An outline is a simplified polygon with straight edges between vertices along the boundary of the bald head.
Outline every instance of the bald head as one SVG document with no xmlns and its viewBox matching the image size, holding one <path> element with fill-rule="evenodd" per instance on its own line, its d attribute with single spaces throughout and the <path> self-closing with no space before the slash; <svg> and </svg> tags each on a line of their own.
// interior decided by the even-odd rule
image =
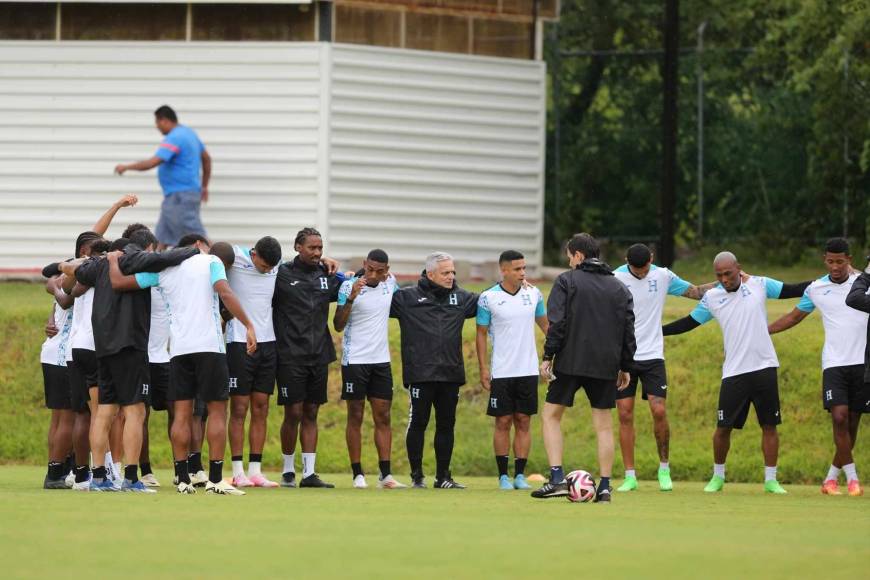
<svg viewBox="0 0 870 580">
<path fill-rule="evenodd" d="M 732 252 L 724 251 L 717 254 L 714 259 L 713 264 L 715 268 L 720 265 L 728 265 L 726 264 L 734 265 L 738 263 L 736 256 Z"/>
<path fill-rule="evenodd" d="M 715 273 L 718 281 L 727 291 L 732 292 L 736 291 L 740 287 L 741 279 L 741 269 L 736 257 L 732 252 L 724 251 L 716 255 L 713 262 Z"/>
</svg>

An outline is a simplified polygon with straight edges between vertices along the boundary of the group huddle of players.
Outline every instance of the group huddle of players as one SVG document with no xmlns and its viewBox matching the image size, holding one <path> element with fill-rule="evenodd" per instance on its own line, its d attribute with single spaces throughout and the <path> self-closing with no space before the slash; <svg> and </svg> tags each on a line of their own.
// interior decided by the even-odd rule
<svg viewBox="0 0 870 580">
<path fill-rule="evenodd" d="M 458 286 L 452 256 L 438 252 L 429 255 L 418 283 L 399 288 L 384 250 L 370 250 L 361 270 L 342 274 L 336 261 L 323 257 L 323 238 L 317 230 L 306 227 L 294 237 L 295 258 L 283 262 L 280 242 L 267 235 L 248 248 L 210 241 L 200 234 L 185 235 L 172 250 L 163 247 L 147 227 L 133 223 L 113 242 L 103 237 L 116 211 L 137 201 L 127 195 L 76 241 L 74 257 L 45 267 L 46 289 L 55 299 L 41 354 L 47 408 L 52 409 L 45 489 L 154 493 L 160 485 L 150 467 L 148 423 L 151 412 L 167 410 L 177 492 L 243 495 L 245 487 L 334 487 L 315 472 L 319 406 L 327 402 L 328 365 L 338 358 L 330 332 L 330 303 L 337 302 L 331 325 L 343 334 L 341 351 L 342 397 L 347 407 L 346 439 L 355 488 L 368 487 L 361 463 L 361 428 L 367 399 L 370 405 L 379 460 L 378 488 L 407 488 L 391 474 L 391 408 L 394 391 L 388 335 L 389 317 L 398 318 L 401 332 L 402 382 L 409 395 L 410 413 L 406 441 L 412 488 L 426 487 L 423 466 L 424 433 L 435 408 L 435 489 L 463 489 L 450 472 L 459 389 L 465 382 L 462 330 L 465 319 L 476 317 L 481 386 L 488 391 L 487 414 L 496 418 L 493 441 L 500 489 L 531 489 L 524 473 L 531 444 L 529 423 L 538 410 L 539 377 L 550 383 L 542 416 L 551 477 L 532 497 L 566 496 L 560 420 L 580 389 L 587 391 L 600 450 L 597 501 L 609 501 L 614 444 L 610 410 L 618 408 L 620 445 L 626 470 L 619 492 L 635 490 L 633 411 L 638 385 L 650 406 L 660 461 L 658 477 L 661 490 L 671 491 L 663 336 L 685 332 L 716 317 L 722 327 L 726 350 L 714 438 L 714 471 L 705 491 L 722 491 L 731 430 L 744 425 L 751 403 L 761 424 L 766 492 L 785 493 L 776 476 L 780 414 L 775 352 L 769 335 L 792 327 L 818 307 L 825 327 L 822 400 L 832 417 L 836 454 L 821 491 L 837 495 L 839 473 L 845 472 L 850 496 L 862 494 L 852 455 L 861 413 L 870 411 L 870 396 L 865 373 L 870 276 L 853 271 L 847 241 L 830 239 L 823 256 L 829 274 L 811 283 L 789 284 L 743 273 L 735 256 L 723 251 L 713 263 L 718 282 L 697 286 L 654 264 L 650 249 L 638 243 L 627 251 L 626 264 L 612 272 L 598 257 L 598 244 L 589 234 L 577 234 L 565 246 L 571 269 L 557 279 L 546 309 L 542 293 L 526 281 L 524 255 L 508 249 L 498 258 L 502 281 L 478 295 Z M 616 336 L 617 371 L 571 376 L 564 361 L 595 357 L 608 333 L 596 344 L 570 325 L 592 324 L 593 315 L 577 323 L 578 308 L 613 316 L 627 327 Z M 281 429 L 283 467 L 280 482 L 270 481 L 261 471 L 270 401 L 275 390 L 284 414 Z M 663 327 L 660 319 L 667 294 L 701 300 L 691 315 Z M 794 311 L 768 326 L 766 299 L 803 297 Z M 600 292 L 626 295 L 615 313 L 583 284 L 587 274 Z M 228 439 L 232 458 L 232 478 L 223 478 L 223 460 Z M 536 324 L 547 337 L 542 362 L 537 352 Z M 296 440 L 301 444 L 301 477 L 296 481 Z M 200 456 L 204 438 L 210 444 L 207 470 Z M 249 467 L 244 467 L 245 426 L 248 421 Z M 514 477 L 507 474 L 513 428 Z M 593 335 L 605 328 L 584 329 Z"/>
</svg>

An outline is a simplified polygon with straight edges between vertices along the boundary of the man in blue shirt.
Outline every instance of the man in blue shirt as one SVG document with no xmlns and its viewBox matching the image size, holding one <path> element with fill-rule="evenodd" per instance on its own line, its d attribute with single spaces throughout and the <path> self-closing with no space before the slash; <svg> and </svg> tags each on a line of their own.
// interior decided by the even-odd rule
<svg viewBox="0 0 870 580">
<path fill-rule="evenodd" d="M 118 164 L 114 172 L 120 175 L 129 170 L 146 171 L 158 166 L 158 179 L 164 195 L 160 216 L 155 231 L 162 248 L 176 245 L 181 236 L 192 233 L 207 235 L 200 219 L 200 204 L 208 201 L 208 187 L 211 171 L 211 159 L 203 144 L 192 129 L 178 123 L 177 115 L 171 107 L 164 105 L 155 110 L 155 123 L 158 130 L 165 136 L 154 156 L 149 159 L 129 164 Z"/>
</svg>

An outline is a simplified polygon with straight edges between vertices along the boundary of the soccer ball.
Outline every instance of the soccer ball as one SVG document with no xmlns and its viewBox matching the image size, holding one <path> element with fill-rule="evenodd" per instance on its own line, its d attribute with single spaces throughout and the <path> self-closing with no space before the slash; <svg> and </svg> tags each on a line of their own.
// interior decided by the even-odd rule
<svg viewBox="0 0 870 580">
<path fill-rule="evenodd" d="M 572 502 L 589 502 L 595 497 L 596 491 L 595 481 L 588 472 L 581 470 L 576 470 L 569 473 L 566 478 L 568 485 L 568 500 Z"/>
</svg>

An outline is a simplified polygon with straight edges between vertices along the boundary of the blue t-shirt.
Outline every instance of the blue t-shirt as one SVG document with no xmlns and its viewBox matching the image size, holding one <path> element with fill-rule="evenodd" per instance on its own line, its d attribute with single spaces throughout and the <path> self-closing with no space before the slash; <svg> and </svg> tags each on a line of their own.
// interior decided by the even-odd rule
<svg viewBox="0 0 870 580">
<path fill-rule="evenodd" d="M 167 196 L 177 192 L 196 191 L 201 191 L 201 155 L 205 148 L 195 132 L 187 126 L 178 125 L 167 134 L 159 146 L 155 155 L 163 161 L 158 168 L 158 177 L 163 193 Z"/>
</svg>

